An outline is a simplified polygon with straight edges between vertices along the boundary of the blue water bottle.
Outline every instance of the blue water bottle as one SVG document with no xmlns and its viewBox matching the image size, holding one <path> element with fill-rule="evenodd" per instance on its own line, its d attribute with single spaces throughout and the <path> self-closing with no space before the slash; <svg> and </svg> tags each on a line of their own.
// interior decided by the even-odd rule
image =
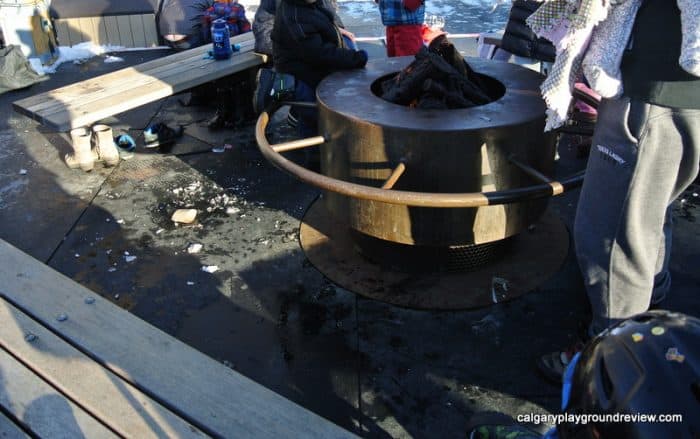
<svg viewBox="0 0 700 439">
<path fill-rule="evenodd" d="M 230 58 L 232 54 L 232 50 L 230 42 L 230 33 L 226 21 L 223 19 L 218 19 L 213 21 L 211 28 L 211 32 L 213 47 L 213 57 L 218 60 L 222 60 Z"/>
</svg>

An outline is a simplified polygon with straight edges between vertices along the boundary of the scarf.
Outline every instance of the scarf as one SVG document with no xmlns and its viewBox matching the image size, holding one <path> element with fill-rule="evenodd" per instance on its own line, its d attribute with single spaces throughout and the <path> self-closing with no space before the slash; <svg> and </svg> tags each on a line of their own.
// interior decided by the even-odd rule
<svg viewBox="0 0 700 439">
<path fill-rule="evenodd" d="M 540 87 L 547 106 L 547 118 L 545 132 L 565 124 L 572 95 L 571 91 L 576 83 L 584 75 L 594 91 L 606 98 L 615 98 L 622 94 L 620 64 L 642 0 L 543 0 L 541 7 L 526 20 L 536 36 L 547 38 L 555 44 L 556 58 L 549 75 Z M 700 77 L 700 3 L 696 0 L 677 0 L 681 15 L 683 38 L 679 63 L 687 72 Z"/>
</svg>

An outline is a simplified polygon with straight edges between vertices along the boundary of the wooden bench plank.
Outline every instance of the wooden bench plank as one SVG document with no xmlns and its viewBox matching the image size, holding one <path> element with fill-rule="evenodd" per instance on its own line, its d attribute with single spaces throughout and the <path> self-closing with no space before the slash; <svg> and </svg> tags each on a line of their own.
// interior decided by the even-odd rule
<svg viewBox="0 0 700 439">
<path fill-rule="evenodd" d="M 16 102 L 14 104 L 20 104 L 24 107 L 29 108 L 44 101 L 46 96 L 50 96 L 57 92 L 68 91 L 72 89 L 79 88 L 80 84 L 97 85 L 107 83 L 124 78 L 124 72 L 130 71 L 147 72 L 151 72 L 161 67 L 195 58 L 203 58 L 212 47 L 208 46 L 201 46 L 191 49 L 174 53 L 174 54 L 152 60 L 138 65 L 129 67 L 82 81 L 78 83 L 70 84 L 60 88 L 29 97 Z M 254 46 L 254 39 L 251 32 L 231 38 L 231 42 L 242 46 L 242 52 Z"/>
<path fill-rule="evenodd" d="M 118 21 L 116 16 L 107 16 L 103 18 L 106 30 L 107 40 L 108 44 L 117 46 L 121 44 L 120 34 L 119 29 Z"/>
<path fill-rule="evenodd" d="M 145 43 L 145 47 L 155 47 L 159 45 L 158 33 L 156 28 L 153 24 L 149 26 L 145 21 L 150 19 L 152 23 L 155 23 L 156 21 L 155 15 L 151 15 L 150 18 L 146 18 L 149 17 L 145 15 L 141 17 L 144 22 L 143 26 L 144 32 Z"/>
<path fill-rule="evenodd" d="M 179 52 L 134 66 L 129 67 L 113 72 L 62 87 L 17 101 L 13 105 L 30 111 L 52 97 L 64 94 L 76 98 L 81 96 L 85 88 L 98 87 L 105 84 L 116 85 L 129 80 L 128 72 L 140 72 L 146 74 L 156 74 L 157 70 L 165 66 L 176 64 L 193 59 L 202 59 L 212 47 L 207 45 Z M 241 45 L 241 50 L 246 51 L 253 48 L 254 42 L 252 32 L 232 37 L 231 43 Z"/>
<path fill-rule="evenodd" d="M 125 437 L 142 438 L 166 437 L 171 438 L 201 438 L 207 436 L 132 386 L 90 359 L 4 300 L 0 298 L 0 347 L 19 359 L 34 373 L 70 399 L 79 403 L 82 408 L 118 434 Z M 26 341 L 27 333 L 35 337 L 30 341 Z"/>
<path fill-rule="evenodd" d="M 77 20 L 66 24 L 67 26 L 69 39 L 67 45 L 72 46 L 78 44 L 84 41 L 83 39 L 83 35 L 80 28 L 80 24 Z"/>
<path fill-rule="evenodd" d="M 54 19 L 54 25 L 57 29 L 60 44 L 66 46 L 72 46 L 86 41 L 90 41 L 97 44 L 106 44 L 117 45 L 131 48 L 138 47 L 150 47 L 158 45 L 155 13 L 141 14 L 111 16 L 101 16 Z"/>
<path fill-rule="evenodd" d="M 203 72 L 196 68 L 176 72 L 136 87 L 125 87 L 121 93 L 114 94 L 114 90 L 106 90 L 102 99 L 94 99 L 84 104 L 66 106 L 45 116 L 41 113 L 33 115 L 35 119 L 60 131 L 66 131 L 76 127 L 87 126 L 102 119 L 186 90 L 196 86 L 261 64 L 260 54 L 250 52 L 241 54 L 237 59 L 235 63 L 227 66 L 220 64 L 215 68 L 206 68 Z"/>
<path fill-rule="evenodd" d="M 251 51 L 247 51 L 235 54 L 230 60 L 215 63 L 200 56 L 191 56 L 176 62 L 169 63 L 144 71 L 138 67 L 129 67 L 112 73 L 120 73 L 115 75 L 111 74 L 105 78 L 99 77 L 84 81 L 44 93 L 41 101 L 28 105 L 24 100 L 22 106 L 41 117 L 50 119 L 53 112 L 69 111 L 72 106 L 83 105 L 96 100 L 102 100 L 109 94 L 116 96 L 129 89 L 135 88 L 141 85 L 154 83 L 166 77 L 172 77 L 173 73 L 178 74 L 188 70 L 197 75 L 201 75 L 210 71 L 215 71 L 233 69 L 240 56 Z M 206 72 L 202 72 L 203 68 Z"/>
<path fill-rule="evenodd" d="M 86 42 L 93 41 L 94 32 L 94 28 L 92 20 L 90 17 L 85 17 L 81 18 L 78 18 L 77 21 L 80 31 L 81 37 L 82 42 Z"/>
<path fill-rule="evenodd" d="M 5 416 L 1 411 L 0 414 L 0 438 L 5 439 L 29 439 L 30 437 L 22 430 L 11 420 Z"/>
<path fill-rule="evenodd" d="M 144 24 L 141 17 L 133 15 L 129 17 L 131 31 L 134 47 L 146 47 L 145 34 L 144 27 L 143 29 Z"/>
<path fill-rule="evenodd" d="M 504 31 L 503 30 L 495 32 L 485 33 L 480 34 L 479 37 L 484 44 L 494 45 L 500 47 Z"/>
<path fill-rule="evenodd" d="M 21 422 L 23 426 L 38 436 L 44 438 L 77 438 L 81 437 L 98 438 L 115 438 L 119 437 L 109 430 L 75 404 L 66 398 L 30 371 L 5 351 L 0 348 L 0 406 Z"/>
<path fill-rule="evenodd" d="M 254 382 L 157 329 L 46 266 L 0 239 L 0 295 L 99 363 L 208 433 L 226 437 L 276 438 L 280 437 L 337 438 L 354 437 L 352 434 Z M 56 316 L 63 313 L 69 317 L 64 321 L 57 321 Z M 86 304 L 85 297 L 95 297 L 95 303 Z"/>
<path fill-rule="evenodd" d="M 82 28 L 84 33 L 86 30 L 86 28 L 89 29 L 89 35 L 85 40 L 90 41 L 96 44 L 100 44 L 99 42 L 101 33 L 100 28 L 102 21 L 99 17 L 88 17 L 87 20 L 86 26 Z"/>
<path fill-rule="evenodd" d="M 126 47 L 135 47 L 131 27 L 131 21 L 129 16 L 122 16 L 124 15 L 116 17 L 118 28 L 120 38 L 119 45 Z"/>
<path fill-rule="evenodd" d="M 59 45 L 70 46 L 70 36 L 68 27 L 67 23 L 63 20 L 54 20 L 54 28 L 55 28 Z"/>
<path fill-rule="evenodd" d="M 96 24 L 97 30 L 96 43 L 100 45 L 109 45 L 109 40 L 107 32 L 107 29 L 105 17 L 95 17 Z"/>
<path fill-rule="evenodd" d="M 206 68 L 210 63 L 200 58 L 193 58 L 176 63 L 172 63 L 147 72 L 143 72 L 133 68 L 124 69 L 119 76 L 108 78 L 103 82 L 89 80 L 76 83 L 74 87 L 58 89 L 44 95 L 44 101 L 30 106 L 28 110 L 41 116 L 45 117 L 57 111 L 62 111 L 71 106 L 80 105 L 102 99 L 108 94 L 114 95 L 120 93 L 125 89 L 130 89 L 145 84 L 157 82 L 161 78 L 166 77 L 173 72 L 181 72 L 186 69 L 197 69 Z"/>
</svg>

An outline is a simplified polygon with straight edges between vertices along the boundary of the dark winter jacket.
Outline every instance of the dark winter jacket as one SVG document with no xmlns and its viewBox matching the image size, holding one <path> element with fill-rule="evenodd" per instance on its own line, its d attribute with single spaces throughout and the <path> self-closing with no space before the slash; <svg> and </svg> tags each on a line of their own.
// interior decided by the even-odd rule
<svg viewBox="0 0 700 439">
<path fill-rule="evenodd" d="M 280 72 L 290 74 L 312 87 L 316 87 L 323 78 L 334 71 L 363 67 L 367 61 L 367 54 L 363 51 L 357 51 L 345 48 L 341 35 L 333 19 L 333 13 L 318 2 L 308 3 L 303 0 L 282 0 L 276 12 L 272 35 L 275 69 Z"/>
<path fill-rule="evenodd" d="M 680 67 L 678 62 L 681 50 L 682 35 L 681 14 L 675 2 L 664 0 L 645 0 L 638 11 L 628 47 L 624 54 L 621 66 L 624 96 L 661 106 L 676 108 L 700 109 L 700 79 L 688 73 Z"/>
<path fill-rule="evenodd" d="M 510 11 L 508 20 L 501 44 L 503 49 L 515 55 L 535 59 L 540 61 L 553 62 L 555 58 L 555 49 L 551 42 L 543 38 L 537 38 L 526 23 L 526 19 L 536 10 L 542 2 L 534 0 L 514 0 Z"/>
<path fill-rule="evenodd" d="M 274 26 L 275 12 L 281 0 L 261 0 L 260 4 L 255 14 L 253 24 L 253 30 L 255 37 L 255 52 L 262 53 L 272 57 L 273 47 L 271 37 L 272 30 Z M 337 13 L 337 4 L 336 0 L 320 0 L 323 5 L 334 13 L 334 22 L 341 27 L 345 27 Z"/>
<path fill-rule="evenodd" d="M 252 27 L 255 38 L 255 52 L 262 53 L 272 57 L 273 50 L 271 36 L 272 30 L 274 25 L 275 13 L 280 0 L 261 0 L 260 4 L 255 14 Z"/>
</svg>

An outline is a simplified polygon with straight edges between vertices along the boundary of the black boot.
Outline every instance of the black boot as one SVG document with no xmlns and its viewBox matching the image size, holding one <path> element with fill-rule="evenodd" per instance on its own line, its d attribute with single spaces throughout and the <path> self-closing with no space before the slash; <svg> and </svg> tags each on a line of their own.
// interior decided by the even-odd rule
<svg viewBox="0 0 700 439">
<path fill-rule="evenodd" d="M 235 106 L 232 100 L 233 98 L 231 90 L 231 87 L 226 84 L 218 84 L 217 87 L 216 114 L 208 123 L 208 129 L 215 130 L 233 128 L 235 124 L 233 119 L 234 115 L 234 108 Z"/>
</svg>

